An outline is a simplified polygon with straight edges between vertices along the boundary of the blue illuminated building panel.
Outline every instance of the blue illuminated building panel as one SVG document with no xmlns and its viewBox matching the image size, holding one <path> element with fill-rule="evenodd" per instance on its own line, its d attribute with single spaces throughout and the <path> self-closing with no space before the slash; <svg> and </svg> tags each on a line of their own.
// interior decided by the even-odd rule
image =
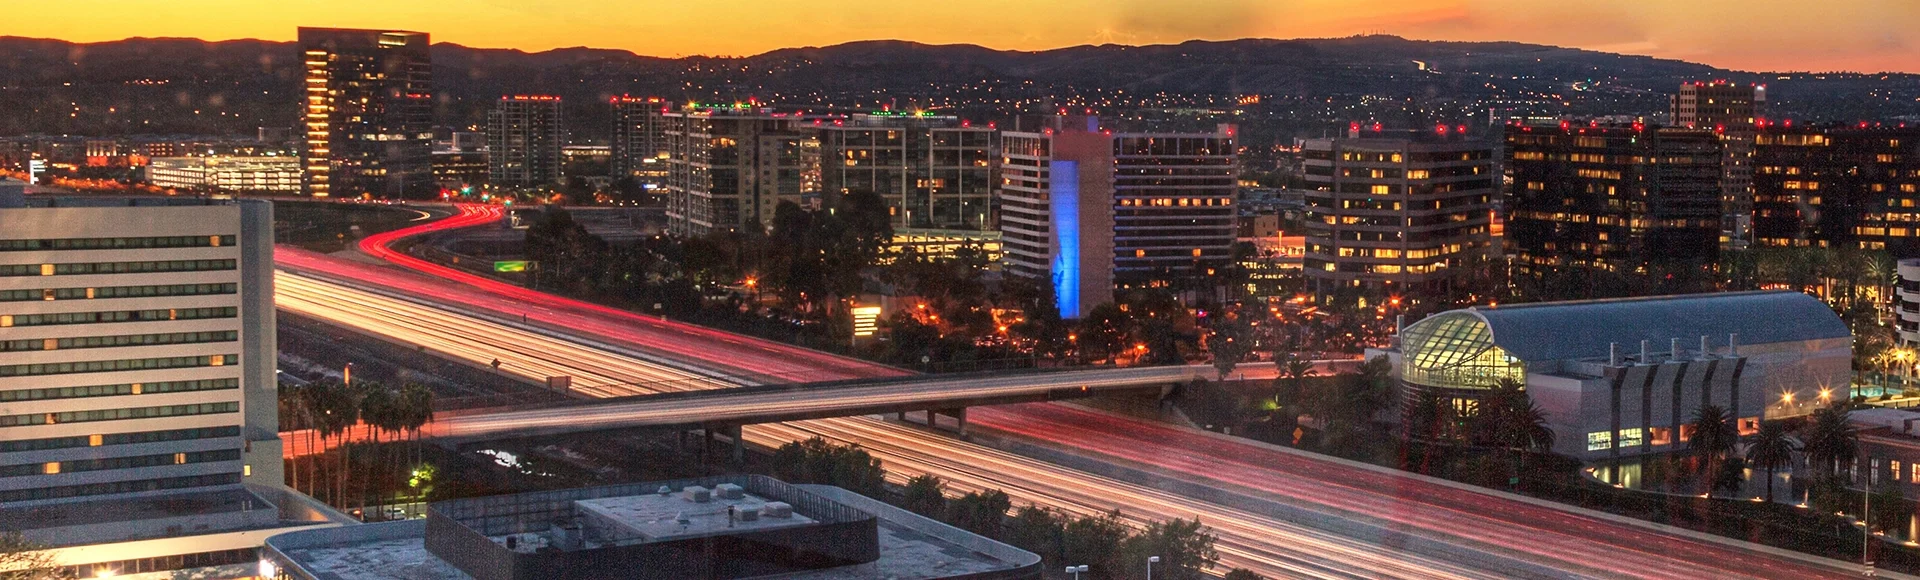
<svg viewBox="0 0 1920 580">
<path fill-rule="evenodd" d="M 1052 229 L 1058 243 L 1058 250 L 1054 258 L 1052 271 L 1056 304 L 1061 315 L 1066 318 L 1080 317 L 1081 275 L 1079 185 L 1078 161 L 1052 160 L 1050 168 L 1050 196 L 1049 203 L 1052 220 Z"/>
</svg>

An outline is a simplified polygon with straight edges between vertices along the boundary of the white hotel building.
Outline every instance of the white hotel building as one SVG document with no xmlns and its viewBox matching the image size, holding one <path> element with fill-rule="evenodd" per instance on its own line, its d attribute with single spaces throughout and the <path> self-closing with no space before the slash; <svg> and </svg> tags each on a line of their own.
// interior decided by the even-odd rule
<svg viewBox="0 0 1920 580">
<path fill-rule="evenodd" d="M 272 265 L 272 206 L 266 202 L 175 199 L 32 199 L 0 182 L 0 529 L 59 549 L 60 561 L 88 575 L 252 565 L 262 538 L 306 517 L 304 502 L 280 486 L 282 458 L 277 426 Z"/>
</svg>

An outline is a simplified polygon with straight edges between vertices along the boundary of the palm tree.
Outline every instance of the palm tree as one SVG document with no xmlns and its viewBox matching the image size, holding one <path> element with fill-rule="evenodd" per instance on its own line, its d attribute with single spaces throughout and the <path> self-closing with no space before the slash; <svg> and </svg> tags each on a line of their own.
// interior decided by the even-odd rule
<svg viewBox="0 0 1920 580">
<path fill-rule="evenodd" d="M 1278 376 L 1287 382 L 1288 389 L 1284 394 L 1285 404 L 1297 403 L 1303 394 L 1305 379 L 1319 375 L 1313 368 L 1313 363 L 1289 351 L 1276 354 L 1275 363 Z M 1276 402 L 1282 399 L 1281 393 L 1276 393 Z"/>
<path fill-rule="evenodd" d="M 1504 379 L 1480 401 L 1470 423 L 1469 430 L 1476 444 L 1515 450 L 1545 451 L 1553 448 L 1554 434 L 1546 422 L 1546 414 L 1530 398 L 1521 384 L 1510 379 Z"/>
<path fill-rule="evenodd" d="M 1767 476 L 1766 496 L 1768 501 L 1774 501 L 1773 486 L 1775 472 L 1778 468 L 1791 465 L 1792 454 L 1795 450 L 1793 441 L 1789 438 L 1784 424 L 1778 421 L 1769 421 L 1762 424 L 1758 432 L 1751 438 L 1746 456 L 1753 466 L 1766 470 Z"/>
<path fill-rule="evenodd" d="M 1841 463 L 1853 460 L 1858 452 L 1858 438 L 1849 424 L 1849 410 L 1845 407 L 1846 403 L 1837 401 L 1832 405 L 1815 410 L 1811 417 L 1804 440 L 1805 448 L 1810 464 L 1818 464 L 1822 473 L 1829 476 L 1838 474 Z"/>
<path fill-rule="evenodd" d="M 1404 436 L 1415 439 L 1432 440 L 1448 439 L 1455 436 L 1460 417 L 1451 399 L 1443 396 L 1431 389 L 1422 389 L 1408 408 L 1404 423 Z"/>
<path fill-rule="evenodd" d="M 1724 408 L 1714 405 L 1704 405 L 1696 410 L 1691 420 L 1692 430 L 1688 443 L 1690 449 L 1707 460 L 1723 457 L 1732 451 L 1737 440 L 1737 435 L 1734 424 Z"/>
</svg>

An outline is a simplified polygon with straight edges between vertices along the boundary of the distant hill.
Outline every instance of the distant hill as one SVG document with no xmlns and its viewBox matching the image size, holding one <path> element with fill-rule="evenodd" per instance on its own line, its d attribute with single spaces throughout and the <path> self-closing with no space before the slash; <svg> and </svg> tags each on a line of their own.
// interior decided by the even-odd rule
<svg viewBox="0 0 1920 580">
<path fill-rule="evenodd" d="M 1288 105 L 1277 113 L 1324 123 L 1344 115 L 1382 115 L 1384 111 L 1469 111 L 1496 100 L 1564 101 L 1575 112 L 1650 113 L 1665 107 L 1665 96 L 1683 81 L 1711 79 L 1766 83 L 1780 116 L 1846 119 L 1920 115 L 1920 75 L 1779 75 L 1729 71 L 1687 62 L 1509 42 L 1431 42 L 1383 35 L 1337 39 L 1202 41 L 1160 46 L 1082 46 L 1035 52 L 993 50 L 977 46 L 878 41 L 778 50 L 746 58 L 654 58 L 616 50 L 569 48 L 533 53 L 442 44 L 432 46 L 439 122 L 454 126 L 480 123 L 485 105 L 504 93 L 558 94 L 566 98 L 574 132 L 589 137 L 604 133 L 603 102 L 612 94 L 659 95 L 678 100 L 745 99 L 809 106 L 827 103 L 866 106 L 888 103 L 946 107 L 957 100 L 974 105 L 957 111 L 980 119 L 1006 115 L 1011 109 L 991 106 L 993 97 L 1031 107 L 1112 98 L 1121 102 L 1158 93 L 1222 96 L 1258 94 Z M 298 118 L 300 58 L 293 43 L 249 40 L 210 42 L 188 39 L 136 39 L 88 44 L 0 36 L 0 134 L 250 133 L 259 125 L 293 126 Z"/>
</svg>

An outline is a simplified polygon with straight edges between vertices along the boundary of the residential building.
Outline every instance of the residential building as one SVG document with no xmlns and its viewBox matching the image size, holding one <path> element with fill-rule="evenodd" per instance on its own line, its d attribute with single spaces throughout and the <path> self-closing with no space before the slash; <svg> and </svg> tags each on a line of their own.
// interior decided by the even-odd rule
<svg viewBox="0 0 1920 580">
<path fill-rule="evenodd" d="M 667 217 L 671 234 L 695 236 L 715 231 L 770 227 L 776 207 L 782 202 L 802 203 L 810 196 L 818 194 L 819 142 L 810 132 L 801 129 L 801 117 L 750 105 L 718 106 L 690 105 L 664 115 L 668 148 Z"/>
<path fill-rule="evenodd" d="M 1516 286 L 1550 289 L 1549 295 L 1604 296 L 1655 290 L 1628 286 L 1649 278 L 1678 287 L 1708 279 L 1719 258 L 1721 149 L 1719 136 L 1710 130 L 1564 122 L 1554 125 L 1511 125 L 1506 128 L 1506 170 L 1509 181 L 1505 242 Z"/>
<path fill-rule="evenodd" d="M 1894 319 L 1896 333 L 1902 344 L 1909 347 L 1920 347 L 1920 258 L 1900 259 L 1896 264 L 1896 282 L 1895 295 L 1889 306 L 1894 309 Z"/>
<path fill-rule="evenodd" d="M 1765 85 L 1739 84 L 1718 80 L 1711 82 L 1685 82 L 1670 100 L 1670 119 L 1673 126 L 1714 131 L 1722 141 L 1724 155 L 1722 164 L 1723 244 L 1733 247 L 1745 247 L 1751 240 L 1751 223 L 1754 209 L 1753 170 L 1752 160 L 1758 124 L 1765 108 L 1766 94 Z"/>
<path fill-rule="evenodd" d="M 1522 385 L 1554 434 L 1553 452 L 1587 461 L 1686 449 L 1691 433 L 1689 419 L 1704 405 L 1725 409 L 1743 436 L 1757 431 L 1761 420 L 1805 415 L 1837 397 L 1845 399 L 1851 378 L 1852 334 L 1844 322 L 1821 300 L 1798 292 L 1760 291 L 1475 307 L 1433 315 L 1400 330 L 1392 349 L 1368 353 L 1390 357 L 1401 388 L 1403 408 L 1416 409 L 1427 393 L 1440 398 L 1440 404 L 1468 410 L 1490 390 L 1510 381 Z"/>
<path fill-rule="evenodd" d="M 201 157 L 176 157 L 151 159 L 145 170 L 146 180 L 154 186 L 200 192 L 238 194 L 295 195 L 301 193 L 301 164 L 299 158 L 272 156 L 234 156 L 217 155 Z"/>
<path fill-rule="evenodd" d="M 269 539 L 260 572 L 272 580 L 367 580 L 400 577 L 458 580 L 570 580 L 596 578 L 670 579 L 827 578 L 977 578 L 1037 580 L 1043 577 L 1040 556 L 833 486 L 791 485 L 760 475 L 736 475 L 442 501 L 428 505 L 427 519 L 288 533 Z"/>
<path fill-rule="evenodd" d="M 268 202 L 167 198 L 18 198 L 0 193 L 0 528 L 55 547 L 57 561 L 89 576 L 211 567 L 252 568 L 262 539 L 314 506 L 281 486 L 282 452 L 278 435 L 272 207 Z"/>
<path fill-rule="evenodd" d="M 1049 118 L 1039 132 L 1014 131 L 1003 134 L 999 225 L 1003 233 L 1004 263 L 1007 274 L 1051 281 L 1062 317 L 1077 318 L 1099 303 L 1112 302 L 1115 288 L 1199 286 L 1229 262 L 1236 235 L 1237 158 L 1232 127 L 1223 126 L 1213 133 L 1116 133 L 1103 129 L 1095 117 L 1062 116 Z"/>
<path fill-rule="evenodd" d="M 671 107 L 664 99 L 657 97 L 635 97 L 623 95 L 611 98 L 612 124 L 610 154 L 610 173 L 616 180 L 623 178 L 633 179 L 644 191 L 653 192 L 664 187 L 668 174 L 667 162 L 666 115 Z"/>
<path fill-rule="evenodd" d="M 488 145 L 489 183 L 496 186 L 527 187 L 559 182 L 562 172 L 562 147 L 566 144 L 560 97 L 533 95 L 502 96 L 488 114 L 487 139 Z"/>
<path fill-rule="evenodd" d="M 1307 140 L 1303 145 L 1305 179 L 1315 189 L 1307 194 L 1305 274 L 1313 294 L 1323 302 L 1345 292 L 1434 296 L 1447 290 L 1468 260 L 1487 255 L 1492 243 L 1490 228 L 1496 184 L 1493 143 L 1466 135 L 1466 127 L 1441 127 L 1433 131 L 1355 132 L 1344 138 Z"/>
<path fill-rule="evenodd" d="M 370 195 L 389 198 L 427 198 L 435 193 L 430 164 L 433 112 L 428 34 L 401 31 L 301 28 L 298 35 L 305 65 L 303 166 L 306 192 L 313 197 Z"/>
<path fill-rule="evenodd" d="M 1810 126 L 1768 122 L 1760 129 L 1754 153 L 1755 219 L 1756 244 L 1763 246 L 1843 246 L 1887 251 L 1897 258 L 1920 257 L 1920 153 L 1920 128 L 1845 125 Z"/>
</svg>

